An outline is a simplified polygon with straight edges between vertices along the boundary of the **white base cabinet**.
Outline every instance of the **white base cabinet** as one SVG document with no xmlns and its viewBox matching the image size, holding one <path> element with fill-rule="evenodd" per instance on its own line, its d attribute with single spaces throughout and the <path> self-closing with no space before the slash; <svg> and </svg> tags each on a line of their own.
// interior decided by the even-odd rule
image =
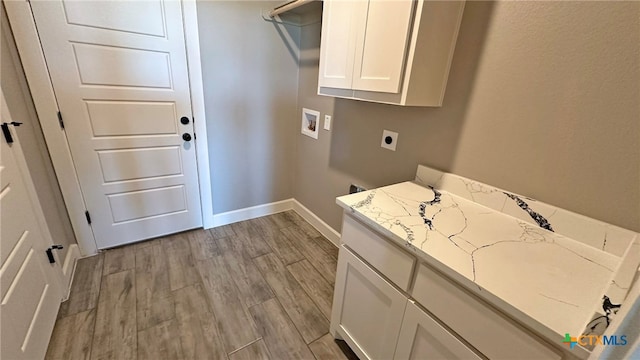
<svg viewBox="0 0 640 360">
<path fill-rule="evenodd" d="M 354 255 L 344 247 L 340 249 L 331 324 L 333 336 L 337 332 L 350 346 L 355 353 L 362 359 L 392 359 L 407 301 L 406 297 Z"/>
<path fill-rule="evenodd" d="M 331 319 L 331 334 L 336 338 L 343 338 L 361 359 L 472 359 L 488 358 L 495 359 L 575 359 L 574 355 L 564 349 L 553 346 L 481 300 L 418 260 L 413 254 L 378 234 L 349 215 L 344 215 L 343 224 Z"/>
<path fill-rule="evenodd" d="M 416 305 L 413 301 L 409 300 L 407 304 L 402 325 L 395 352 L 394 359 L 398 360 L 405 359 L 417 360 L 432 359 L 482 359 L 478 355 L 431 317 Z"/>
<path fill-rule="evenodd" d="M 331 330 L 334 337 L 342 337 L 357 355 L 362 359 L 481 359 L 478 355 L 454 335 L 448 331 L 391 284 L 351 252 L 348 248 L 343 246 L 340 250 L 331 324 Z"/>
</svg>

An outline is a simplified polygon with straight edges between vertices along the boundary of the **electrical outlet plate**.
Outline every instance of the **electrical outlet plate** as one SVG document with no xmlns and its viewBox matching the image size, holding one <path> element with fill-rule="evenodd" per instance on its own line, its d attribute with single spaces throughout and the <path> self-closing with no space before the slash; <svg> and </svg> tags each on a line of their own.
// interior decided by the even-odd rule
<svg viewBox="0 0 640 360">
<path fill-rule="evenodd" d="M 392 151 L 396 151 L 396 147 L 398 139 L 398 133 L 396 132 L 391 131 L 387 130 L 384 130 L 382 136 L 381 147 Z"/>
<path fill-rule="evenodd" d="M 324 118 L 324 129 L 329 131 L 331 128 L 331 115 L 325 115 Z"/>
</svg>

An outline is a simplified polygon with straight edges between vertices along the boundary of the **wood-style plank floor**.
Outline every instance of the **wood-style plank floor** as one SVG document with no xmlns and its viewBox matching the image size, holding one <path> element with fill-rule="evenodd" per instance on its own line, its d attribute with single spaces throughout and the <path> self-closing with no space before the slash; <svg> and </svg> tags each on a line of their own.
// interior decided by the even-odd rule
<svg viewBox="0 0 640 360">
<path fill-rule="evenodd" d="M 79 260 L 69 300 L 62 304 L 47 354 L 48 359 L 279 359 L 358 359 L 343 342 L 337 342 L 328 334 L 338 249 L 293 211 L 273 215 L 206 230 L 199 229 L 105 251 L 96 256 Z"/>
</svg>

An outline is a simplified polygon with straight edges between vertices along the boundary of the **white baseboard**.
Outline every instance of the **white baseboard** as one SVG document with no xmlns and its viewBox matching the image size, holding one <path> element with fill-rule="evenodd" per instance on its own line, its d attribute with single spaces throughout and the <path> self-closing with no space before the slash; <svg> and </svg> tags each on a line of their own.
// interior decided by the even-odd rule
<svg viewBox="0 0 640 360">
<path fill-rule="evenodd" d="M 340 234 L 307 208 L 295 199 L 291 198 L 286 200 L 250 207 L 213 215 L 212 227 L 221 226 L 241 221 L 249 220 L 255 218 L 270 215 L 284 211 L 290 210 L 294 210 L 303 218 L 334 244 L 339 247 L 340 241 Z"/>
<path fill-rule="evenodd" d="M 315 228 L 325 237 L 338 247 L 339 247 L 340 243 L 340 233 L 339 233 L 298 201 L 292 198 L 293 206 L 293 210 L 295 211 L 309 223 Z"/>
<path fill-rule="evenodd" d="M 292 209 L 294 198 L 280 201 L 246 208 L 213 215 L 212 227 L 220 226 L 264 216 Z"/>
<path fill-rule="evenodd" d="M 63 290 L 64 295 L 63 301 L 66 301 L 69 297 L 72 282 L 75 271 L 75 266 L 77 261 L 80 257 L 80 253 L 79 248 L 77 244 L 73 244 L 69 246 L 62 268 L 64 285 L 65 286 Z"/>
</svg>

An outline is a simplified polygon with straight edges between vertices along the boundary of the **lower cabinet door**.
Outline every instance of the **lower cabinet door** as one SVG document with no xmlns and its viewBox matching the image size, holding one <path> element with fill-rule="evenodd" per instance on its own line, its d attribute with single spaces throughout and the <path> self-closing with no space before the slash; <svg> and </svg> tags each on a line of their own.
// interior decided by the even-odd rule
<svg viewBox="0 0 640 360">
<path fill-rule="evenodd" d="M 331 325 L 344 339 L 361 359 L 392 359 L 394 354 L 405 308 L 408 299 L 373 270 L 344 247 L 340 248 Z"/>
<path fill-rule="evenodd" d="M 408 301 L 404 315 L 404 319 L 398 340 L 394 359 L 398 360 L 403 359 L 418 359 L 422 360 L 429 359 L 481 359 L 480 357 L 423 311 L 412 301 Z"/>
</svg>

